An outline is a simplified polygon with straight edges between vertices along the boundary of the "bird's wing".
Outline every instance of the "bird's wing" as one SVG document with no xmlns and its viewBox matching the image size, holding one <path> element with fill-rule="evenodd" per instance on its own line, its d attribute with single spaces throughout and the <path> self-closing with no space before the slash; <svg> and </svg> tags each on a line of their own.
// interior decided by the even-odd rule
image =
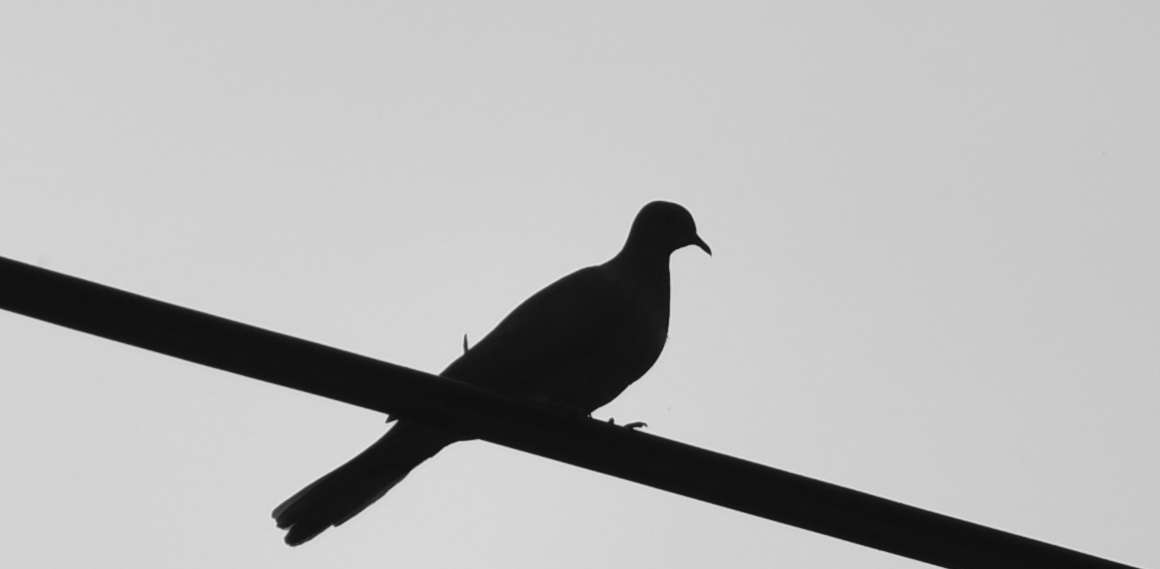
<svg viewBox="0 0 1160 569">
<path fill-rule="evenodd" d="M 562 278 L 524 301 L 491 332 L 447 368 L 442 375 L 487 388 L 519 395 L 533 391 L 537 381 L 543 381 L 599 350 L 612 334 L 632 314 L 633 290 L 605 267 L 596 266 L 582 269 Z"/>
</svg>

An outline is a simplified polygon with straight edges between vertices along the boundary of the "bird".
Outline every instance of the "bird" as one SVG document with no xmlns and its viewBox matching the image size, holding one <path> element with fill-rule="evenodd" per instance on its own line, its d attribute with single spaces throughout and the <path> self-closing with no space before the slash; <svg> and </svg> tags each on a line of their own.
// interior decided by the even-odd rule
<svg viewBox="0 0 1160 569">
<path fill-rule="evenodd" d="M 698 234 L 690 211 L 672 202 L 654 201 L 644 205 L 634 219 L 622 249 L 605 263 L 576 270 L 529 297 L 472 347 L 466 348 L 440 375 L 515 397 L 587 416 L 614 399 L 652 367 L 667 341 L 670 310 L 670 253 L 694 245 L 711 256 L 711 248 Z M 288 498 L 272 512 L 278 528 L 288 530 L 283 540 L 292 547 L 305 543 L 331 527 L 340 526 L 382 497 L 422 462 L 463 437 L 417 421 L 401 418 L 368 449 Z"/>
</svg>

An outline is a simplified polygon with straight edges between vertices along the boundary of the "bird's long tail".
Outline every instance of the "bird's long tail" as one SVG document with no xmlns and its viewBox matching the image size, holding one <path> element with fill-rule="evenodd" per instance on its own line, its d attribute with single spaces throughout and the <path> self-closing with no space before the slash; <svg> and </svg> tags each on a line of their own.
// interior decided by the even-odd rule
<svg viewBox="0 0 1160 569">
<path fill-rule="evenodd" d="M 288 545 L 295 546 L 305 543 L 330 527 L 340 525 L 376 501 L 399 482 L 417 465 L 436 454 L 443 448 L 459 439 L 447 432 L 428 426 L 407 421 L 400 421 L 375 443 L 343 465 L 304 488 L 277 507 L 272 514 L 279 528 L 288 529 L 285 540 Z"/>
</svg>

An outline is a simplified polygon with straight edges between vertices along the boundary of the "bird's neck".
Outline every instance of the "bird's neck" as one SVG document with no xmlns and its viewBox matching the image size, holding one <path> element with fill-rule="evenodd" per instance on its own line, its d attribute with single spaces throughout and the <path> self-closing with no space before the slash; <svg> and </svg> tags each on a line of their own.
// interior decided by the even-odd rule
<svg viewBox="0 0 1160 569">
<path fill-rule="evenodd" d="M 661 287 L 667 291 L 669 287 L 669 253 L 667 252 L 642 248 L 626 247 L 606 264 L 617 272 L 628 277 L 642 281 L 654 286 Z"/>
</svg>

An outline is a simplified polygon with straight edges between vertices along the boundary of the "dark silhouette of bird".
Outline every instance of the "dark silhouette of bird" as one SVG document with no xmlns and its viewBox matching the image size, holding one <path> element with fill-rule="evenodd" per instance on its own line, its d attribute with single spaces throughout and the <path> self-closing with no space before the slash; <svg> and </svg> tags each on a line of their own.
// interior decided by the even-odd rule
<svg viewBox="0 0 1160 569">
<path fill-rule="evenodd" d="M 611 401 L 649 370 L 661 353 L 667 337 L 670 308 L 669 254 L 691 244 L 711 255 L 711 248 L 698 236 L 692 215 L 680 205 L 656 200 L 643 207 L 632 224 L 626 243 L 617 255 L 601 265 L 584 268 L 566 276 L 527 299 L 474 346 L 449 365 L 441 375 L 506 394 L 587 415 Z M 287 529 L 286 543 L 293 546 L 305 543 L 330 527 L 341 525 L 383 496 L 419 464 L 462 437 L 413 420 L 401 419 L 380 439 L 351 460 L 293 495 L 272 512 L 279 528 Z"/>
</svg>

